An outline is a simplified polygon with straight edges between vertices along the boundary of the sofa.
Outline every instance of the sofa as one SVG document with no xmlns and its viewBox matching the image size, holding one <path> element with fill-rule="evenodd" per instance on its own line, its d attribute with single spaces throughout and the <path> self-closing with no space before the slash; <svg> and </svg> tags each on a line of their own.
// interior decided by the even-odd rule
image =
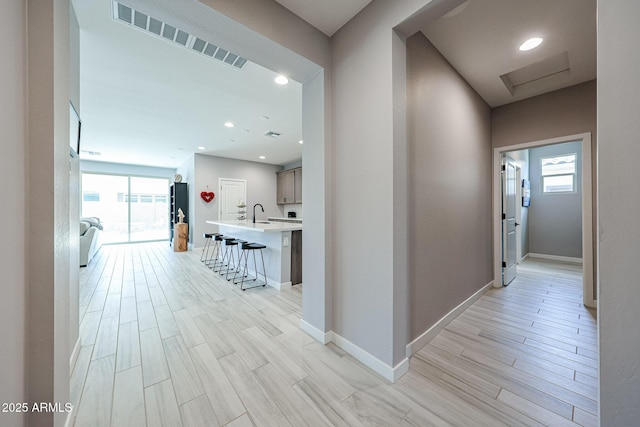
<svg viewBox="0 0 640 427">
<path fill-rule="evenodd" d="M 80 267 L 86 267 L 87 265 L 98 251 L 102 245 L 102 241 L 101 236 L 103 228 L 99 218 L 95 217 L 80 218 Z"/>
</svg>

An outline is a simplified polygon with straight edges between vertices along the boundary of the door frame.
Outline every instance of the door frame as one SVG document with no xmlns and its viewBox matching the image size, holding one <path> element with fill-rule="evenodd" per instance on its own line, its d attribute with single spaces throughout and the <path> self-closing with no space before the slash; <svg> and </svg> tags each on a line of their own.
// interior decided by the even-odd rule
<svg viewBox="0 0 640 427">
<path fill-rule="evenodd" d="M 542 140 L 528 142 L 502 147 L 494 147 L 493 152 L 493 212 L 494 282 L 494 287 L 502 288 L 501 274 L 502 276 L 501 213 L 501 161 L 503 153 L 573 141 L 580 141 L 582 148 L 581 160 L 582 164 L 582 173 L 580 178 L 582 185 L 582 235 L 583 305 L 596 308 L 596 302 L 593 288 L 595 280 L 594 269 L 593 236 L 593 206 L 592 183 L 592 153 L 591 132 L 583 133 Z"/>
</svg>

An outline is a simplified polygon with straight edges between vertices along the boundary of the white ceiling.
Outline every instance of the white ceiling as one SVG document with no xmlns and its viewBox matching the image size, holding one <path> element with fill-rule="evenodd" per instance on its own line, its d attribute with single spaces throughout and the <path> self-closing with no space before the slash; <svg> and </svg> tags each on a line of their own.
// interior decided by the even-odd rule
<svg viewBox="0 0 640 427">
<path fill-rule="evenodd" d="M 303 147 L 298 142 L 302 137 L 302 87 L 292 79 L 286 87 L 273 83 L 276 73 L 250 62 L 240 71 L 173 43 L 113 20 L 111 0 L 73 1 L 81 29 L 81 114 L 83 122 L 82 150 L 99 152 L 100 156 L 80 155 L 85 159 L 176 168 L 194 153 L 200 153 L 280 165 L 300 160 Z M 594 79 L 596 75 L 596 0 L 469 0 L 454 14 L 424 23 L 420 29 L 476 91 L 493 107 Z M 371 0 L 275 0 L 330 36 L 358 13 Z M 566 51 L 571 69 L 567 80 L 535 85 L 532 89 L 511 95 L 499 76 Z M 139 4 L 156 9 L 165 16 L 163 21 L 180 27 L 186 15 L 176 18 L 181 11 L 211 21 L 205 6 L 194 0 L 174 5 L 171 0 L 128 0 L 132 6 Z M 219 23 L 208 40 L 223 47 L 233 39 Z M 540 36 L 546 39 L 538 49 L 522 53 L 516 48 L 530 36 Z M 264 137 L 266 131 L 280 132 L 282 136 L 276 139 Z M 238 125 L 231 130 L 222 125 L 228 120 Z M 282 57 L 283 52 L 260 53 L 266 55 Z"/>
<path fill-rule="evenodd" d="M 277 74 L 253 63 L 248 63 L 240 70 L 133 27 L 112 19 L 111 0 L 75 1 L 74 6 L 81 29 L 81 85 L 82 151 L 99 152 L 99 157 L 80 153 L 83 159 L 176 168 L 194 153 L 200 153 L 280 165 L 299 160 L 302 154 L 302 91 L 301 84 L 292 80 L 284 87 L 273 82 Z M 267 131 L 282 133 L 278 139 L 263 136 Z M 237 125 L 231 129 L 224 126 L 228 120 Z"/>
<path fill-rule="evenodd" d="M 434 45 L 490 106 L 494 107 L 591 80 L 596 78 L 596 0 L 469 0 L 454 14 L 423 25 L 421 30 Z M 548 84 L 533 84 L 531 88 L 512 95 L 503 83 L 499 76 L 565 52 L 568 53 L 570 71 L 568 78 L 550 79 Z M 545 39 L 540 47 L 527 52 L 520 52 L 518 48 L 526 39 L 535 36 Z"/>
<path fill-rule="evenodd" d="M 370 0 L 324 0 L 320 1 L 316 0 L 275 0 L 280 4 L 294 13 L 327 35 L 331 36 L 366 6 L 372 1 Z"/>
</svg>

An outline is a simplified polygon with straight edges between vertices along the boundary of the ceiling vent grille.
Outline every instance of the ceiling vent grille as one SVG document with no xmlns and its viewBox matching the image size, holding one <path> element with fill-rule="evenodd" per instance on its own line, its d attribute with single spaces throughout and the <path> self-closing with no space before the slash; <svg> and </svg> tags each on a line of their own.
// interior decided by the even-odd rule
<svg viewBox="0 0 640 427">
<path fill-rule="evenodd" d="M 275 138 L 279 137 L 281 134 L 276 132 L 270 131 L 268 133 L 267 131 L 264 135 L 268 137 Z"/>
<path fill-rule="evenodd" d="M 186 32 L 134 9 L 119 2 L 113 1 L 113 18 L 117 21 L 167 40 L 221 62 L 239 69 L 243 69 L 248 60 L 240 56 L 201 39 Z"/>
</svg>

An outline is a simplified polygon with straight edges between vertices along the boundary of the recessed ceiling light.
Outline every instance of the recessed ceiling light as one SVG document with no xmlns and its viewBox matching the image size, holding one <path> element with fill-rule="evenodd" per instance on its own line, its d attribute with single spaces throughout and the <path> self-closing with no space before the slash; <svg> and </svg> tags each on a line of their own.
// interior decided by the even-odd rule
<svg viewBox="0 0 640 427">
<path fill-rule="evenodd" d="M 299 140 L 299 144 L 303 144 L 303 140 Z"/>
<path fill-rule="evenodd" d="M 538 37 L 534 37 L 529 39 L 522 44 L 519 48 L 520 51 L 527 51 L 535 48 L 539 46 L 543 41 L 543 39 Z"/>
<path fill-rule="evenodd" d="M 236 141 L 233 139 L 229 139 L 228 141 L 233 143 L 234 142 Z"/>
<path fill-rule="evenodd" d="M 269 116 L 263 115 L 259 117 L 261 118 L 259 119 L 265 120 L 269 120 Z"/>
<path fill-rule="evenodd" d="M 205 150 L 205 147 L 203 146 L 198 146 L 198 149 L 201 150 Z"/>
<path fill-rule="evenodd" d="M 288 84 L 289 81 L 288 78 L 282 75 L 280 75 L 275 78 L 275 82 L 280 85 L 284 85 Z"/>
<path fill-rule="evenodd" d="M 267 158 L 264 156 L 259 156 L 259 158 L 263 160 Z"/>
<path fill-rule="evenodd" d="M 249 129 L 243 129 L 242 132 L 247 133 L 251 132 L 250 131 Z"/>
<path fill-rule="evenodd" d="M 235 124 L 231 122 L 227 122 L 223 125 L 229 128 L 231 128 L 235 127 Z"/>
</svg>

